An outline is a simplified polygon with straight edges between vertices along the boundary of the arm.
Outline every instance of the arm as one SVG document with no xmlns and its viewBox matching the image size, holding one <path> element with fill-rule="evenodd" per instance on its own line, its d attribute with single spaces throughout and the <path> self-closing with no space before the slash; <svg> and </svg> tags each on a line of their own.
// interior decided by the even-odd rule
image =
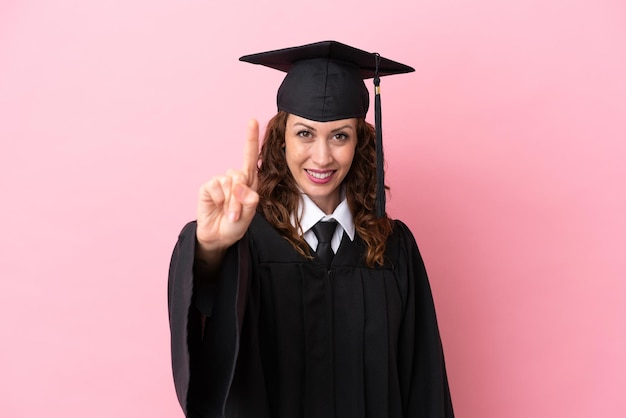
<svg viewBox="0 0 626 418">
<path fill-rule="evenodd" d="M 240 243 L 254 216 L 259 197 L 256 192 L 258 151 L 258 125 L 255 120 L 249 123 L 242 170 L 229 170 L 226 174 L 212 178 L 200 188 L 197 210 L 197 221 L 187 224 L 180 234 L 171 259 L 168 283 L 168 303 L 171 337 L 172 367 L 178 400 L 188 417 L 203 416 L 195 408 L 196 402 L 189 402 L 199 384 L 193 383 L 211 376 L 209 384 L 217 388 L 209 394 L 207 403 L 217 408 L 225 399 L 232 370 L 227 369 L 228 364 L 233 362 L 237 351 L 232 349 L 238 342 L 238 314 L 240 307 L 239 276 L 246 276 L 247 272 L 238 261 L 241 247 Z M 218 348 L 214 341 L 220 341 Z M 204 393 L 198 399 L 204 399 Z"/>
<path fill-rule="evenodd" d="M 172 255 L 168 285 L 168 298 L 173 376 L 178 400 L 187 417 L 221 417 L 228 396 L 236 362 L 244 308 L 246 303 L 249 272 L 249 257 L 247 236 L 229 248 L 224 255 L 219 272 L 210 281 L 203 277 L 195 277 L 194 266 L 196 222 L 191 222 L 184 227 Z"/>
<path fill-rule="evenodd" d="M 405 274 L 408 279 L 406 307 L 402 327 L 402 339 L 399 356 L 401 369 L 399 373 L 403 382 L 402 388 L 406 417 L 453 418 L 454 414 L 451 400 L 443 351 L 431 289 L 424 264 L 412 234 L 404 224 L 398 222 L 396 226 L 402 229 L 405 242 L 403 246 L 405 250 Z"/>
</svg>

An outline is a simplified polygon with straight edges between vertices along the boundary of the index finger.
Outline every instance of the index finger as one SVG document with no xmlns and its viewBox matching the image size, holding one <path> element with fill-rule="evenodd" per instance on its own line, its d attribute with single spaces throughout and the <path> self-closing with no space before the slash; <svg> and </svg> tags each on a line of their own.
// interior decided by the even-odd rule
<svg viewBox="0 0 626 418">
<path fill-rule="evenodd" d="M 247 174 L 247 183 L 249 187 L 256 183 L 257 170 L 259 154 L 259 130 L 258 123 L 255 119 L 251 119 L 247 128 L 247 136 L 245 145 L 242 171 Z"/>
</svg>

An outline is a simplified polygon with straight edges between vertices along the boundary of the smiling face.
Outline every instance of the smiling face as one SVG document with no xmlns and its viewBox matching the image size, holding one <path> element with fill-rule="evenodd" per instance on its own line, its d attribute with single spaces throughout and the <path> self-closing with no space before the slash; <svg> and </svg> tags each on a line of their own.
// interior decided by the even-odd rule
<svg viewBox="0 0 626 418">
<path fill-rule="evenodd" d="M 340 202 L 340 186 L 350 169 L 354 156 L 357 143 L 357 119 L 349 119 L 327 122 L 316 122 L 293 115 L 289 115 L 286 125 L 285 138 L 285 154 L 288 167 L 299 188 L 305 193 L 327 214 L 331 214 Z"/>
</svg>

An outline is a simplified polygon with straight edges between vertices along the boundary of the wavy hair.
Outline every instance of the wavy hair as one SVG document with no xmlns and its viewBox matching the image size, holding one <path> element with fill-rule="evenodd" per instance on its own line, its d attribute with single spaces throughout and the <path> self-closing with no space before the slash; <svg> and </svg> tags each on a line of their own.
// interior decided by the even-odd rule
<svg viewBox="0 0 626 418">
<path fill-rule="evenodd" d="M 281 111 L 270 120 L 267 126 L 261 152 L 258 174 L 258 193 L 260 197 L 259 210 L 274 227 L 281 232 L 284 236 L 300 254 L 310 257 L 309 247 L 299 232 L 301 230 L 300 219 L 295 218 L 295 228 L 291 222 L 291 213 L 299 213 L 300 192 L 285 160 L 284 146 L 287 119 L 289 114 Z M 376 167 L 375 128 L 360 117 L 357 122 L 357 144 L 351 167 L 343 182 L 345 189 L 347 201 L 353 215 L 357 233 L 366 245 L 365 263 L 370 268 L 384 264 L 384 255 L 387 239 L 392 231 L 392 224 L 386 213 L 382 218 L 377 218 L 375 214 L 376 186 Z"/>
</svg>

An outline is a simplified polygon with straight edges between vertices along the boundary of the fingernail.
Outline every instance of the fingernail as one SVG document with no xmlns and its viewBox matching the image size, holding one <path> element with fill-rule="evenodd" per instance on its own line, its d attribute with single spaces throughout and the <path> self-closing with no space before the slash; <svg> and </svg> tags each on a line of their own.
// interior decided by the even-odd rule
<svg viewBox="0 0 626 418">
<path fill-rule="evenodd" d="M 230 211 L 232 212 L 229 212 L 228 217 L 229 221 L 234 222 L 236 221 L 236 213 L 234 211 Z"/>
</svg>

